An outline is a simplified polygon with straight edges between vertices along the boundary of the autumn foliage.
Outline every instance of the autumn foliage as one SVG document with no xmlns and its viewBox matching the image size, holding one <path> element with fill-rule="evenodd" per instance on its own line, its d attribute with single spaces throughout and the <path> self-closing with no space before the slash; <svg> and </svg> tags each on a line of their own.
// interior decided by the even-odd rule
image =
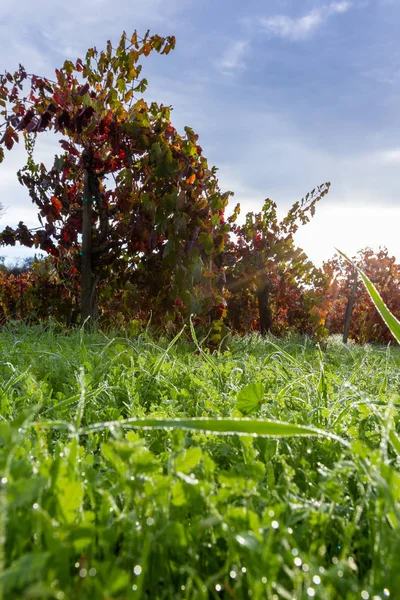
<svg viewBox="0 0 400 600">
<path fill-rule="evenodd" d="M 230 192 L 221 192 L 215 167 L 210 168 L 199 144 L 198 135 L 188 126 L 181 135 L 171 123 L 171 108 L 157 103 L 148 104 L 142 96 L 148 86 L 139 61 L 153 52 L 166 55 L 175 47 L 175 38 L 147 34 L 142 38 L 135 32 L 129 39 L 124 32 L 116 48 L 109 41 L 104 52 L 91 47 L 85 57 L 56 68 L 54 80 L 27 73 L 21 64 L 16 72 L 0 75 L 0 112 L 4 120 L 0 134 L 0 163 L 17 142 L 24 141 L 28 160 L 17 176 L 36 206 L 41 227 L 32 231 L 22 222 L 15 228 L 5 227 L 0 234 L 1 245 L 20 244 L 46 252 L 49 257 L 17 275 L 3 270 L 0 274 L 0 320 L 20 318 L 35 320 L 53 317 L 70 325 L 89 319 L 108 325 L 126 325 L 132 321 L 166 327 L 179 325 L 195 314 L 195 323 L 210 328 L 210 345 L 216 347 L 229 330 L 243 334 L 252 331 L 282 335 L 288 332 L 325 337 L 331 333 L 342 333 L 350 289 L 354 290 L 350 337 L 358 341 L 387 341 L 390 337 L 362 287 L 352 285 L 352 267 L 335 257 L 318 270 L 294 241 L 295 232 L 313 217 L 318 202 L 329 192 L 330 183 L 320 185 L 291 207 L 284 219 L 278 220 L 276 204 L 268 198 L 259 213 L 248 213 L 239 224 L 239 204 L 229 217 L 226 213 Z M 359 254 L 357 262 L 379 289 L 391 310 L 398 314 L 399 265 L 382 249 L 377 255 L 368 249 Z M 50 168 L 35 161 L 35 146 L 44 131 L 54 131 L 61 149 Z"/>
</svg>

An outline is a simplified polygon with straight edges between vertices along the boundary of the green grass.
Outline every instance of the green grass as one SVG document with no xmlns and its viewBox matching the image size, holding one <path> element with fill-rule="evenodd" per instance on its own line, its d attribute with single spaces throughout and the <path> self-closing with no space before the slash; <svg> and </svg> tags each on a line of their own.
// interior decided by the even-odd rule
<svg viewBox="0 0 400 600">
<path fill-rule="evenodd" d="M 27 327 L 13 323 L 0 333 L 0 596 L 4 600 L 31 598 L 82 599 L 291 599 L 396 598 L 400 587 L 400 490 L 398 416 L 400 401 L 400 352 L 398 348 L 344 346 L 333 338 L 322 352 L 309 340 L 284 341 L 254 337 L 231 340 L 229 352 L 210 356 L 188 339 L 185 331 L 172 345 L 168 339 L 154 339 L 145 333 L 134 338 Z"/>
</svg>

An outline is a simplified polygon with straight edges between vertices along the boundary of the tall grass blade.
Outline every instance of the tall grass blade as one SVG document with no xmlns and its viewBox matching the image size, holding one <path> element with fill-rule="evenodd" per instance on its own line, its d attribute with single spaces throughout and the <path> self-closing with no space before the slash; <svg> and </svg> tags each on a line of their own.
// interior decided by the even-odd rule
<svg viewBox="0 0 400 600">
<path fill-rule="evenodd" d="M 170 429 L 195 430 L 220 435 L 245 435 L 259 437 L 271 437 L 275 438 L 299 436 L 321 436 L 335 440 L 348 447 L 348 442 L 342 438 L 327 431 L 308 426 L 299 425 L 275 420 L 220 418 L 167 419 L 157 418 L 132 418 L 123 420 L 98 423 L 80 429 L 78 433 L 83 434 L 106 429 L 113 428 Z"/>
</svg>

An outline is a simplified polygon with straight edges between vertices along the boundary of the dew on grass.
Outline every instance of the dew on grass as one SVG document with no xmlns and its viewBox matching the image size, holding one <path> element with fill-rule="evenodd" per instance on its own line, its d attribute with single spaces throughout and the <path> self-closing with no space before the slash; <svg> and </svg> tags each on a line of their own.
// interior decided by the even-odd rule
<svg viewBox="0 0 400 600">
<path fill-rule="evenodd" d="M 384 596 L 388 597 L 390 596 L 390 592 L 389 589 L 385 588 L 383 591 Z"/>
<path fill-rule="evenodd" d="M 87 574 L 87 570 L 84 568 L 82 568 L 81 570 L 80 568 L 79 575 L 81 578 L 85 578 Z"/>
<path fill-rule="evenodd" d="M 37 510 L 39 507 L 38 503 L 34 503 L 32 508 L 35 510 Z"/>
<path fill-rule="evenodd" d="M 1 480 L 1 482 L 4 486 L 8 481 L 7 477 L 3 477 Z"/>
<path fill-rule="evenodd" d="M 78 562 L 76 562 L 74 566 L 76 567 L 74 568 L 79 568 L 80 567 L 80 563 Z"/>
<path fill-rule="evenodd" d="M 279 524 L 278 521 L 274 520 L 275 521 L 272 521 L 271 525 L 274 530 L 275 530 L 279 528 Z"/>
<path fill-rule="evenodd" d="M 363 590 L 361 593 L 361 598 L 364 600 L 368 600 L 370 596 L 368 592 L 369 591 Z"/>
<path fill-rule="evenodd" d="M 287 530 L 290 535 L 294 534 L 293 533 L 293 529 L 290 527 L 289 526 Z"/>
<path fill-rule="evenodd" d="M 314 584 L 319 585 L 321 583 L 321 579 L 318 575 L 314 575 L 313 578 L 313 582 Z"/>
<path fill-rule="evenodd" d="M 148 526 L 152 526 L 154 523 L 154 519 L 152 517 L 148 517 L 146 521 L 146 523 Z"/>
<path fill-rule="evenodd" d="M 263 584 L 266 584 L 268 580 L 267 577 L 263 576 L 261 580 Z"/>
<path fill-rule="evenodd" d="M 247 571 L 246 567 L 242 567 L 241 571 L 243 572 L 241 573 L 246 573 Z"/>
<path fill-rule="evenodd" d="M 183 592 L 186 588 L 185 587 L 185 585 L 181 585 L 181 589 Z"/>
<path fill-rule="evenodd" d="M 309 571 L 309 567 L 308 564 L 304 563 L 302 566 L 302 570 L 305 572 L 308 572 Z"/>
<path fill-rule="evenodd" d="M 132 587 L 132 590 L 135 591 L 137 590 L 137 586 L 135 583 Z"/>
<path fill-rule="evenodd" d="M 138 576 L 139 575 L 140 575 L 142 571 L 142 567 L 139 565 L 135 565 L 134 569 L 133 570 L 134 574 Z"/>
<path fill-rule="evenodd" d="M 230 577 L 233 579 L 237 578 L 236 577 L 236 572 L 233 570 L 231 570 L 230 573 Z"/>
<path fill-rule="evenodd" d="M 334 564 L 338 564 L 339 561 L 337 557 L 333 557 L 332 559 L 332 563 Z"/>
<path fill-rule="evenodd" d="M 314 588 L 310 587 L 307 590 L 307 595 L 310 597 L 314 597 L 316 592 L 315 592 Z"/>
<path fill-rule="evenodd" d="M 271 509 L 270 511 L 269 509 L 268 516 L 272 518 L 273 516 L 274 518 L 275 514 L 274 510 Z"/>
<path fill-rule="evenodd" d="M 94 577 L 95 576 L 97 572 L 95 568 L 91 568 L 88 573 L 90 577 Z"/>
<path fill-rule="evenodd" d="M 291 551 L 293 556 L 297 556 L 299 553 L 298 549 L 294 548 L 293 547 L 292 551 Z"/>
<path fill-rule="evenodd" d="M 339 578 L 342 578 L 344 574 L 342 570 L 338 570 L 337 574 Z"/>
<path fill-rule="evenodd" d="M 215 590 L 218 592 L 221 591 L 222 588 L 220 584 L 216 584 L 215 586 Z"/>
<path fill-rule="evenodd" d="M 298 557 L 297 556 L 294 560 L 294 562 L 295 566 L 300 567 L 301 567 L 302 563 L 302 560 Z"/>
</svg>

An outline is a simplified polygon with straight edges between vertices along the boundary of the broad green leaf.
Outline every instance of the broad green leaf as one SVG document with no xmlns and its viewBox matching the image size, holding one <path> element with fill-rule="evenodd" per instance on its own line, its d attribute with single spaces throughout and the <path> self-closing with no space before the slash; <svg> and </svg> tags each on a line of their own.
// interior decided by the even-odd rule
<svg viewBox="0 0 400 600">
<path fill-rule="evenodd" d="M 77 511 L 80 510 L 83 499 L 83 489 L 82 484 L 78 481 L 70 480 L 66 478 L 61 478 L 57 487 L 57 493 L 58 501 L 61 511 L 63 517 L 67 523 L 72 523 L 75 519 Z"/>
<path fill-rule="evenodd" d="M 236 404 L 236 408 L 244 415 L 250 414 L 259 408 L 262 402 L 264 395 L 264 387 L 262 383 L 251 383 L 240 390 L 238 394 Z"/>
<path fill-rule="evenodd" d="M 400 344 L 400 322 L 390 311 L 386 306 L 375 286 L 363 272 L 363 271 L 356 266 L 344 253 L 337 249 L 338 252 L 350 263 L 357 269 L 370 296 L 382 318 L 397 341 Z"/>
<path fill-rule="evenodd" d="M 202 451 L 200 447 L 196 447 L 183 451 L 175 460 L 175 470 L 184 473 L 189 473 L 193 468 L 197 466 L 200 461 L 202 457 Z"/>
</svg>

